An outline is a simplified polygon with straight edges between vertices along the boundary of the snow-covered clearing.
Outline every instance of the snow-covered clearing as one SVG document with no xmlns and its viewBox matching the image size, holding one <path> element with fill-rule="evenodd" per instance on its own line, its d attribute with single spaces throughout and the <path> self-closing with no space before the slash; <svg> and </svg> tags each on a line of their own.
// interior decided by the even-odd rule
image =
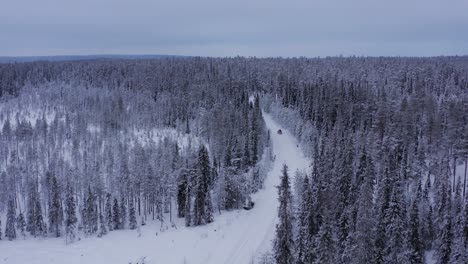
<svg viewBox="0 0 468 264">
<path fill-rule="evenodd" d="M 279 183 L 282 165 L 287 163 L 291 176 L 297 170 L 308 170 L 308 161 L 301 152 L 294 137 L 282 127 L 282 135 L 276 133 L 280 127 L 268 114 L 264 113 L 267 128 L 271 130 L 271 136 L 275 158 L 272 169 L 266 179 L 264 189 L 252 196 L 255 206 L 251 211 L 241 210 L 226 212 L 215 216 L 215 222 L 205 226 L 185 228 L 182 221 L 177 222 L 178 228 L 170 228 L 164 232 L 160 232 L 160 223 L 150 222 L 141 228 L 141 233 L 129 230 L 114 231 L 101 238 L 93 237 L 86 238 L 66 246 L 63 238 L 32 239 L 18 240 L 12 242 L 4 241 L 0 243 L 0 263 L 28 264 L 61 263 L 73 264 L 138 263 L 143 259 L 146 264 L 180 264 L 185 263 L 192 264 L 248 264 L 265 252 L 271 249 L 271 242 L 274 237 L 278 203 L 276 187 Z"/>
</svg>

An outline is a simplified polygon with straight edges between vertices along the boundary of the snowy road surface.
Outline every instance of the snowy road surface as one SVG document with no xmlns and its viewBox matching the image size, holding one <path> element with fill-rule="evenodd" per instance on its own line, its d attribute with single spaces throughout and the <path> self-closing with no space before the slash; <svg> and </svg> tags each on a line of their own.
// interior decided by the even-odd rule
<svg viewBox="0 0 468 264">
<path fill-rule="evenodd" d="M 274 237 L 278 203 L 276 186 L 278 185 L 283 163 L 288 165 L 291 177 L 297 169 L 304 170 L 308 167 L 308 161 L 302 154 L 293 136 L 286 130 L 278 125 L 268 114 L 264 114 L 266 124 L 271 133 L 273 148 L 273 153 L 276 157 L 273 166 L 265 182 L 265 188 L 253 196 L 256 205 L 251 211 L 239 210 L 231 212 L 224 212 L 220 215 L 216 215 L 214 223 L 205 226 L 185 228 L 182 221 L 178 222 L 178 229 L 170 229 L 164 232 L 159 232 L 159 225 L 153 223 L 143 227 L 140 236 L 138 232 L 130 230 L 114 231 L 101 238 L 93 237 L 85 238 L 65 247 L 64 238 L 56 238 L 16 240 L 12 242 L 4 241 L 0 242 L 0 263 L 29 264 L 82 264 L 119 264 L 136 263 L 144 258 L 146 264 L 232 264 L 249 264 L 264 252 L 271 249 L 271 242 Z M 282 135 L 275 133 L 280 127 L 283 131 Z"/>
</svg>

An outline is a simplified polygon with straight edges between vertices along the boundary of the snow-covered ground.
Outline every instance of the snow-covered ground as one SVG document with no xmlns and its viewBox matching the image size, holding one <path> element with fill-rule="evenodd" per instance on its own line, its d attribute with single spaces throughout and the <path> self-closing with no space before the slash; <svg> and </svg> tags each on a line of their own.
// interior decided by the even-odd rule
<svg viewBox="0 0 468 264">
<path fill-rule="evenodd" d="M 53 238 L 39 239 L 29 238 L 25 240 L 20 239 L 10 242 L 6 241 L 0 242 L 0 263 L 27 264 L 61 263 L 76 264 L 80 263 L 93 264 L 141 263 L 142 258 L 146 264 L 180 264 L 185 263 L 192 264 L 249 264 L 263 253 L 271 249 L 271 242 L 274 237 L 278 203 L 276 187 L 279 183 L 282 165 L 287 164 L 290 169 L 290 176 L 297 170 L 307 170 L 309 162 L 301 152 L 294 137 L 282 127 L 282 135 L 276 134 L 280 127 L 268 114 L 264 113 L 265 122 L 271 133 L 273 148 L 273 153 L 276 157 L 271 171 L 265 181 L 265 188 L 254 195 L 255 207 L 250 211 L 242 210 L 223 213 L 215 216 L 215 222 L 205 226 L 185 228 L 182 221 L 177 222 L 178 228 L 170 228 L 164 232 L 160 232 L 160 223 L 151 222 L 141 228 L 141 232 L 128 230 L 114 231 L 101 238 L 93 237 L 88 237 L 67 246 L 62 238 Z"/>
</svg>

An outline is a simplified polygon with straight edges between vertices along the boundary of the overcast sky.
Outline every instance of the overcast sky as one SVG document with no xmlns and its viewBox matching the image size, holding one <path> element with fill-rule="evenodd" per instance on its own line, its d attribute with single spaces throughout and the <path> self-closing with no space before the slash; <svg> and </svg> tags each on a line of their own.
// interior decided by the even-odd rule
<svg viewBox="0 0 468 264">
<path fill-rule="evenodd" d="M 468 55 L 468 0 L 314 0 L 304 1 L 284 0 L 280 1 L 272 0 L 196 0 L 188 1 L 166 0 L 3 0 L 0 10 L 0 56 L 114 54 L 155 54 L 221 56 L 305 56 L 309 57 L 338 55 L 401 56 Z"/>
</svg>

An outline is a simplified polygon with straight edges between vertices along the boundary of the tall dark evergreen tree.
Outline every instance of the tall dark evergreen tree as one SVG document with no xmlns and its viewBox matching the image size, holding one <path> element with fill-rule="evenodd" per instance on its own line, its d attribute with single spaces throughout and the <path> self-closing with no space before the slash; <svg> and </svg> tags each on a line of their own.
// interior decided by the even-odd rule
<svg viewBox="0 0 468 264">
<path fill-rule="evenodd" d="M 210 192 L 211 190 L 210 188 L 212 183 L 211 174 L 211 170 L 209 158 L 207 148 L 203 145 L 199 149 L 197 168 L 197 183 L 195 192 L 194 213 L 194 225 L 202 225 L 213 221 L 212 215 L 213 215 L 212 209 L 213 210 Z"/>
<path fill-rule="evenodd" d="M 92 190 L 90 186 L 88 186 L 88 190 L 86 199 L 85 201 L 84 216 L 83 223 L 84 221 L 85 232 L 88 234 L 93 234 L 97 232 L 98 230 L 98 213 L 96 201 L 96 197 Z"/>
<path fill-rule="evenodd" d="M 107 234 L 108 230 L 107 232 L 107 224 L 105 219 L 102 213 L 100 213 L 99 216 L 99 232 L 98 236 L 101 237 Z"/>
<path fill-rule="evenodd" d="M 422 247 L 423 249 L 422 243 L 420 239 L 419 229 L 420 225 L 419 216 L 418 201 L 413 201 L 410 211 L 409 218 L 409 223 L 410 233 L 408 237 L 409 239 L 409 245 L 410 249 L 409 256 L 410 263 L 415 264 L 423 264 L 423 256 Z"/>
<path fill-rule="evenodd" d="M 28 211 L 27 212 L 27 230 L 34 236 L 42 236 L 46 230 L 45 229 L 45 225 L 43 220 L 41 203 L 39 194 L 37 189 L 37 185 L 34 181 L 30 181 L 29 186 L 28 201 L 27 207 Z"/>
<path fill-rule="evenodd" d="M 26 232 L 25 234 L 26 228 L 26 222 L 24 216 L 22 212 L 21 211 L 16 220 L 16 227 L 19 232 L 24 239 L 26 236 Z"/>
<path fill-rule="evenodd" d="M 192 224 L 193 219 L 192 218 L 192 195 L 191 188 L 190 184 L 187 184 L 186 189 L 186 193 L 185 208 L 184 212 L 185 216 L 185 226 L 191 226 Z"/>
<path fill-rule="evenodd" d="M 316 264 L 325 263 L 336 263 L 336 257 L 335 253 L 336 251 L 336 244 L 333 237 L 332 229 L 330 225 L 331 219 L 327 217 L 327 218 L 321 226 L 319 231 L 317 235 L 314 240 L 314 247 L 313 251 L 314 256 L 314 260 L 312 263 Z"/>
<path fill-rule="evenodd" d="M 121 229 L 121 219 L 119 206 L 117 198 L 114 198 L 113 213 L 113 218 L 112 216 L 113 222 L 113 228 L 114 230 Z"/>
<path fill-rule="evenodd" d="M 406 218 L 405 207 L 401 193 L 397 184 L 394 188 L 388 209 L 385 212 L 386 234 L 385 232 L 386 242 L 384 258 L 385 263 L 406 263 L 408 260 L 406 239 Z"/>
<path fill-rule="evenodd" d="M 296 249 L 296 264 L 302 264 L 311 263 L 313 260 L 312 252 L 313 246 L 312 242 L 318 223 L 316 223 L 314 216 L 313 200 L 313 196 L 312 189 L 309 183 L 309 177 L 306 175 L 303 182 L 303 190 L 301 194 L 299 207 L 297 219 L 298 221 L 298 226 L 297 237 L 295 241 Z"/>
<path fill-rule="evenodd" d="M 444 264 L 449 264 L 452 247 L 453 234 L 452 231 L 452 220 L 450 216 L 447 216 L 444 222 L 443 226 L 441 230 L 440 245 L 437 249 L 437 263 Z"/>
<path fill-rule="evenodd" d="M 62 222 L 61 216 L 62 216 L 61 200 L 60 195 L 59 188 L 56 177 L 52 175 L 51 182 L 51 200 L 49 203 L 49 231 L 55 235 L 53 236 L 60 237 L 61 234 Z"/>
<path fill-rule="evenodd" d="M 185 217 L 185 211 L 187 195 L 187 187 L 188 189 L 187 183 L 188 185 L 187 179 L 187 175 L 186 170 L 183 169 L 180 174 L 178 179 L 177 192 L 177 197 L 178 213 L 178 217 L 181 218 Z"/>
<path fill-rule="evenodd" d="M 120 220 L 119 225 L 120 223 L 120 229 L 125 229 L 127 220 L 127 210 L 126 201 L 124 197 L 121 198 L 119 214 L 120 216 Z"/>
<path fill-rule="evenodd" d="M 7 219 L 5 233 L 5 237 L 9 239 L 10 241 L 16 238 L 15 219 L 16 217 L 14 200 L 13 199 L 9 199 L 8 204 Z M 1 226 L 0 224 L 0 228 L 1 230 Z"/>
<path fill-rule="evenodd" d="M 112 197 L 110 193 L 107 193 L 106 196 L 105 210 L 107 225 L 108 230 L 111 231 L 114 229 L 114 224 L 112 210 Z"/>
<path fill-rule="evenodd" d="M 69 184 L 67 187 L 66 195 L 65 208 L 65 219 L 66 239 L 66 243 L 70 243 L 74 241 L 76 237 L 76 224 L 78 220 L 76 216 L 76 205 L 74 196 L 73 189 Z"/>
<path fill-rule="evenodd" d="M 47 228 L 42 215 L 41 203 L 39 199 L 37 200 L 36 200 L 34 208 L 35 213 L 34 226 L 35 224 L 34 231 L 34 236 L 45 236 L 47 232 Z"/>
<path fill-rule="evenodd" d="M 278 211 L 279 222 L 276 227 L 276 237 L 274 243 L 274 253 L 275 259 L 277 264 L 291 264 L 295 262 L 294 255 L 294 251 L 293 220 L 292 197 L 289 177 L 288 172 L 288 168 L 285 163 L 283 167 L 280 186 L 278 186 L 279 202 L 280 203 Z"/>
<path fill-rule="evenodd" d="M 450 264 L 450 257 L 452 253 L 453 243 L 453 221 L 451 213 L 451 192 L 447 190 L 446 185 L 442 183 L 440 194 L 442 195 L 441 200 L 439 204 L 439 216 L 440 220 L 439 239 L 436 250 L 437 263 L 442 264 Z"/>
<path fill-rule="evenodd" d="M 132 230 L 136 229 L 137 227 L 136 212 L 134 204 L 133 199 L 130 199 L 129 206 L 129 228 Z"/>
</svg>

